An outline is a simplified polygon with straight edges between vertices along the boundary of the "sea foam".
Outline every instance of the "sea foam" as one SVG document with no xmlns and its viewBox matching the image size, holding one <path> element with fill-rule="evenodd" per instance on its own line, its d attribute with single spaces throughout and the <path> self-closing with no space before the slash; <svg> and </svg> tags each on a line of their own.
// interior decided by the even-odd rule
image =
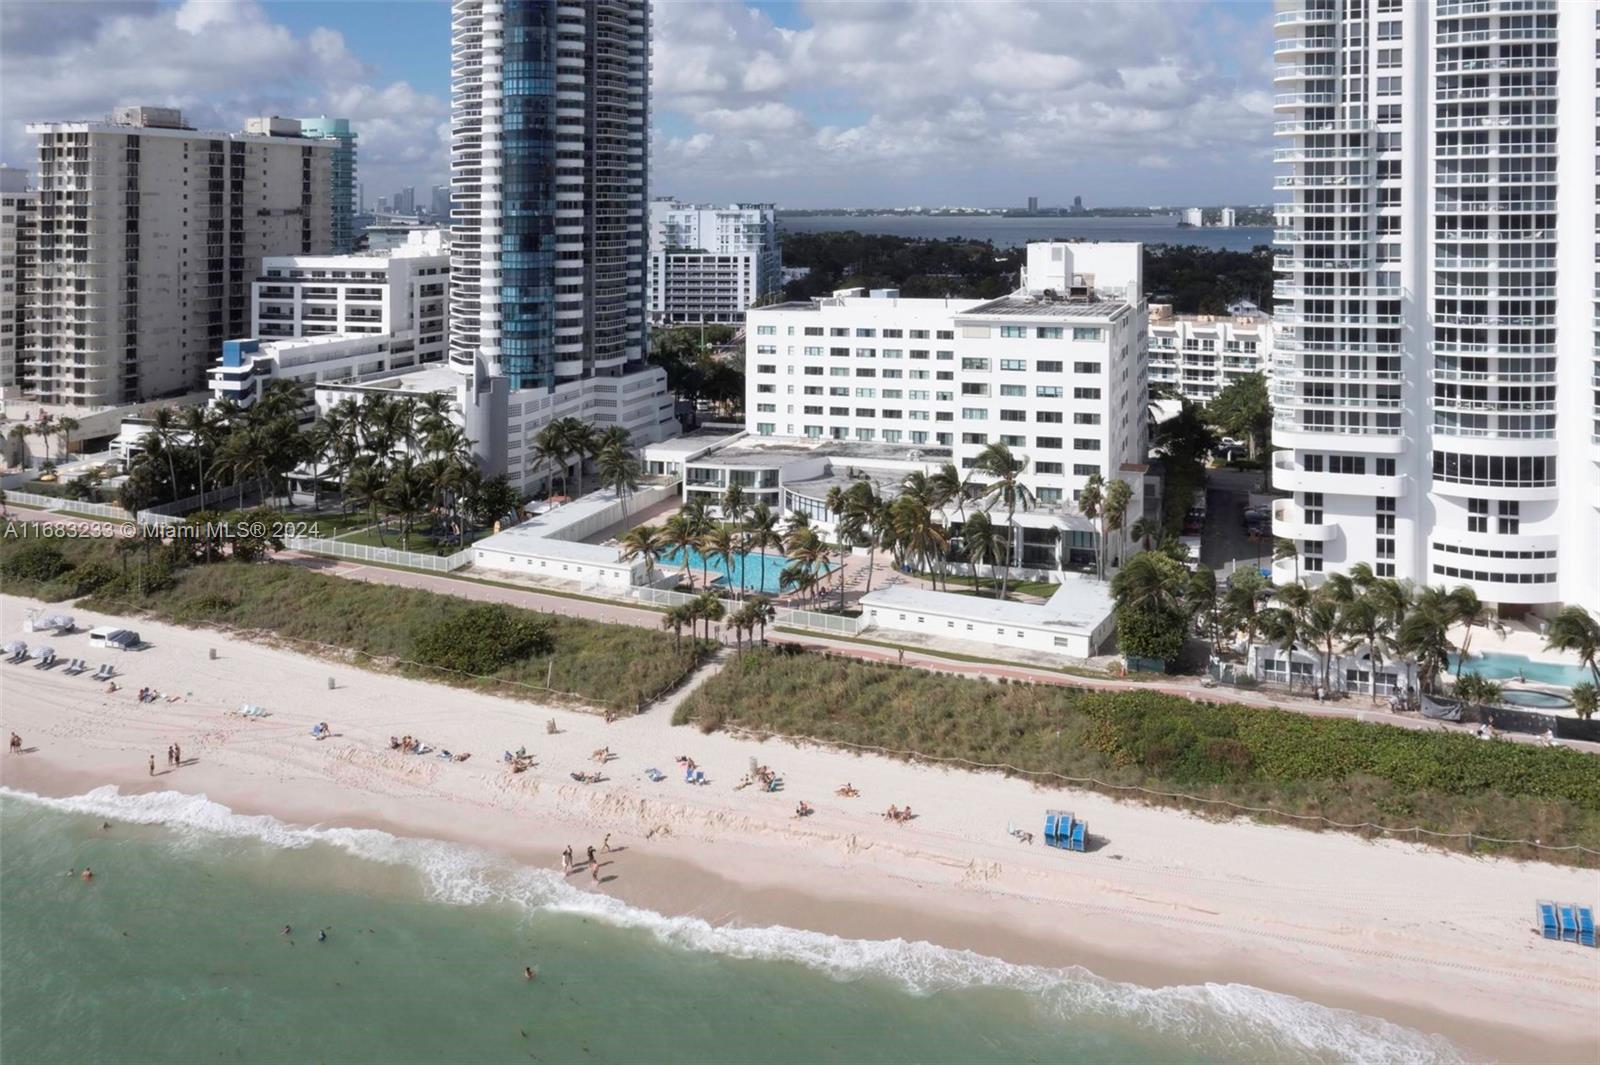
<svg viewBox="0 0 1600 1065">
<path fill-rule="evenodd" d="M 73 797 L 51 798 L 0 787 L 0 796 L 68 813 L 163 827 L 180 838 L 196 842 L 224 838 L 253 841 L 279 848 L 333 847 L 362 860 L 403 867 L 415 872 L 431 900 L 450 905 L 508 905 L 525 911 L 578 915 L 647 934 L 665 946 L 733 958 L 799 964 L 838 980 L 885 979 L 911 994 L 928 995 L 981 986 L 1029 995 L 1043 1019 L 1070 1024 L 1117 1020 L 1163 1036 L 1182 1038 L 1207 1055 L 1251 1059 L 1383 1062 L 1464 1061 L 1451 1042 L 1376 1018 L 1241 984 L 1210 983 L 1151 988 L 1103 979 L 1080 967 L 1050 968 L 1023 965 L 923 941 L 851 939 L 783 926 L 749 927 L 715 925 L 696 917 L 664 915 L 575 887 L 554 871 L 514 864 L 491 852 L 439 840 L 399 837 L 380 830 L 290 825 L 269 816 L 238 814 L 204 796 L 167 791 L 125 796 L 113 785 Z"/>
</svg>

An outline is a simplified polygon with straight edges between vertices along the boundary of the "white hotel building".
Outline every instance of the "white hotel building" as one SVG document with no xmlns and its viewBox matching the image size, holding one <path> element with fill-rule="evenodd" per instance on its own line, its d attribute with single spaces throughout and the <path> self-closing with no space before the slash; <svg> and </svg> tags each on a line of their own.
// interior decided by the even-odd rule
<svg viewBox="0 0 1600 1065">
<path fill-rule="evenodd" d="M 776 225 L 776 208 L 771 204 L 733 204 L 725 207 L 682 203 L 670 198 L 657 198 L 650 203 L 650 312 L 652 321 L 661 324 L 742 324 L 747 308 L 771 299 L 782 290 L 782 265 Z"/>
<path fill-rule="evenodd" d="M 1273 343 L 1272 318 L 1242 300 L 1229 315 L 1177 315 L 1168 304 L 1151 304 L 1149 310 L 1148 371 L 1150 386 L 1169 385 L 1178 395 L 1205 404 L 1233 382 L 1254 373 L 1264 373 L 1269 369 Z"/>
<path fill-rule="evenodd" d="M 1000 299 L 902 299 L 893 291 L 847 290 L 832 297 L 750 311 L 747 325 L 747 423 L 753 434 L 883 444 L 915 451 L 936 449 L 967 471 L 988 443 L 1002 442 L 1031 459 L 1026 479 L 1043 504 L 1071 501 L 1091 475 L 1113 476 L 1124 463 L 1142 463 L 1145 456 L 1145 305 L 1142 293 L 1140 244 L 1030 243 L 1023 287 Z"/>
<path fill-rule="evenodd" d="M 1600 611 L 1600 304 L 1597 300 L 1597 7 L 1594 0 L 1279 0 L 1276 17 L 1279 267 L 1273 383 L 1275 487 L 1294 493 L 1274 506 L 1274 531 L 1299 546 L 1299 570 L 1314 577 L 1369 560 L 1380 574 L 1448 586 L 1465 585 L 1506 614 L 1575 602 Z M 1294 561 L 1275 565 L 1278 579 L 1293 579 Z"/>
</svg>

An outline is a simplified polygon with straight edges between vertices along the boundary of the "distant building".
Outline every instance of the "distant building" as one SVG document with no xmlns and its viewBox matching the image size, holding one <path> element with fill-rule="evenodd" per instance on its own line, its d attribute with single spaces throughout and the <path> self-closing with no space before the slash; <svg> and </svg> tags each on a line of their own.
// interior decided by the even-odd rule
<svg viewBox="0 0 1600 1065">
<path fill-rule="evenodd" d="M 355 236 L 353 222 L 358 206 L 355 177 L 357 172 L 356 133 L 352 130 L 348 119 L 319 116 L 299 119 L 301 136 L 320 139 L 332 139 L 335 143 L 331 159 L 333 250 L 341 254 L 350 252 L 353 248 Z"/>
<path fill-rule="evenodd" d="M 394 213 L 406 215 L 415 214 L 415 187 L 405 187 L 395 194 L 392 201 L 392 206 Z"/>
<path fill-rule="evenodd" d="M 1180 216 L 1180 223 L 1183 225 L 1198 228 L 1202 227 L 1203 223 L 1203 212 L 1201 208 L 1195 207 L 1183 209 Z"/>
<path fill-rule="evenodd" d="M 1073 209 L 1074 213 L 1080 213 L 1084 212 L 1083 199 L 1081 195 L 1074 196 L 1073 205 Z"/>
<path fill-rule="evenodd" d="M 449 185 L 436 185 L 431 188 L 430 205 L 430 213 L 435 220 L 448 220 L 451 208 L 451 191 Z"/>
<path fill-rule="evenodd" d="M 1027 209 L 1031 212 L 1035 212 L 1038 210 L 1039 202 L 1037 196 L 1028 196 Z"/>
<path fill-rule="evenodd" d="M 772 204 L 735 204 L 725 207 L 681 203 L 668 197 L 650 203 L 650 313 L 653 321 L 663 324 L 694 323 L 737 324 L 744 321 L 746 309 L 771 299 L 782 290 L 782 267 L 776 229 L 776 210 Z"/>
<path fill-rule="evenodd" d="M 441 233 L 448 244 L 448 228 L 441 226 L 431 226 L 418 221 L 381 221 L 375 219 L 373 223 L 367 226 L 364 232 L 367 241 L 366 250 L 372 252 L 382 252 L 403 247 L 412 241 L 413 235 L 421 233 Z"/>
<path fill-rule="evenodd" d="M 38 191 L 27 186 L 28 171 L 18 168 L 0 165 L 0 396 L 9 397 L 19 392 L 24 381 L 19 378 L 20 356 L 27 346 L 28 303 L 37 235 Z"/>
<path fill-rule="evenodd" d="M 1265 373 L 1269 369 L 1273 343 L 1273 321 L 1249 301 L 1239 301 L 1229 307 L 1229 316 L 1201 315 L 1175 315 L 1168 304 L 1149 305 L 1148 353 L 1149 383 L 1152 389 L 1160 385 L 1170 385 L 1179 395 L 1202 403 L 1211 401 L 1227 385 L 1252 373 Z"/>
<path fill-rule="evenodd" d="M 225 338 L 245 335 L 249 324 L 249 284 L 266 256 L 332 252 L 332 157 L 335 141 L 301 138 L 297 120 L 252 119 L 244 133 L 205 132 L 188 127 L 176 108 L 120 107 L 109 120 L 34 123 L 26 128 L 39 139 L 39 239 L 27 362 L 33 388 L 40 402 L 98 408 L 187 393 L 200 387 Z"/>
</svg>

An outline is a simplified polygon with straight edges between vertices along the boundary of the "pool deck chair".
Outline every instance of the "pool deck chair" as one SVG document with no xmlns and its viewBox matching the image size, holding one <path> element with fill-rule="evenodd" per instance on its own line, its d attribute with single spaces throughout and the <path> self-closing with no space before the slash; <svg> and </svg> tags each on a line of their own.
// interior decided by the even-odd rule
<svg viewBox="0 0 1600 1065">
<path fill-rule="evenodd" d="M 1057 826 L 1057 815 L 1053 812 L 1046 812 L 1043 834 L 1044 841 L 1047 846 L 1054 847 L 1058 845 Z"/>
<path fill-rule="evenodd" d="M 1561 929 L 1561 940 L 1568 942 L 1578 942 L 1577 923 L 1575 907 L 1570 905 L 1559 905 L 1558 910 Z"/>
<path fill-rule="evenodd" d="M 1543 938 L 1555 940 L 1560 939 L 1560 934 L 1555 903 L 1547 901 L 1539 901 L 1537 905 L 1538 921 L 1538 927 Z"/>
<path fill-rule="evenodd" d="M 1070 848 L 1075 851 L 1082 852 L 1086 850 L 1087 834 L 1086 822 L 1078 821 L 1073 824 L 1070 839 Z"/>
<path fill-rule="evenodd" d="M 1580 945 L 1591 947 L 1596 947 L 1594 916 L 1593 908 L 1586 906 L 1574 906 L 1577 922 L 1577 940 Z"/>
</svg>

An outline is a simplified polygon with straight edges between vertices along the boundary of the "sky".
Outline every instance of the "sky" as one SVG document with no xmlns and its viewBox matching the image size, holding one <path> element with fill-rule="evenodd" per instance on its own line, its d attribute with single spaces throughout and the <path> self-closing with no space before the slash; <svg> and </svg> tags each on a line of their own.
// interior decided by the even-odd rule
<svg viewBox="0 0 1600 1065">
<path fill-rule="evenodd" d="M 1136 0 L 1093 3 L 1038 0 L 659 0 L 654 4 L 651 193 L 702 201 L 773 201 L 781 207 L 956 205 L 1064 204 L 1081 195 L 1088 206 L 1268 203 L 1271 198 L 1271 4 L 1267 1 Z M 28 121 L 98 118 L 122 103 L 180 106 L 191 126 L 237 130 L 250 114 L 347 116 L 360 134 L 358 170 L 369 202 L 409 184 L 425 203 L 429 186 L 448 181 L 449 4 L 443 0 L 5 0 L 0 5 L 0 162 L 33 168 L 35 147 L 23 128 Z"/>
</svg>

